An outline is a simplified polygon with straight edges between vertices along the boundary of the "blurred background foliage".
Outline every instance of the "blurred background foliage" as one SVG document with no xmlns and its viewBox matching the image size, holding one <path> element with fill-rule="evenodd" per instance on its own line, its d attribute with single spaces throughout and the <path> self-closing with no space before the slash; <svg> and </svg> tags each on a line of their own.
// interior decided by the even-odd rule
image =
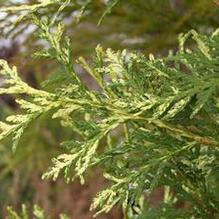
<svg viewBox="0 0 219 219">
<path fill-rule="evenodd" d="M 59 17 L 66 25 L 66 34 L 70 36 L 75 59 L 79 56 L 91 57 L 94 52 L 95 47 L 99 44 L 106 48 L 135 50 L 140 51 L 147 55 L 154 52 L 157 56 L 167 53 L 169 49 L 176 50 L 177 46 L 178 34 L 193 29 L 203 33 L 210 33 L 219 26 L 219 8 L 213 0 L 127 0 L 114 1 L 96 0 L 91 1 L 75 0 L 62 11 Z M 16 209 L 20 209 L 21 203 L 26 203 L 30 207 L 35 203 L 39 204 L 53 218 L 58 218 L 60 212 L 67 213 L 72 218 L 91 218 L 89 211 L 89 205 L 92 197 L 105 183 L 98 171 L 89 174 L 90 183 L 82 187 L 76 182 L 67 186 L 61 179 L 56 182 L 41 181 L 41 175 L 49 165 L 51 159 L 62 150 L 59 144 L 63 139 L 70 138 L 72 133 L 61 127 L 56 122 L 49 120 L 46 116 L 41 119 L 41 123 L 33 124 L 21 142 L 25 147 L 13 154 L 10 145 L 6 142 L 0 144 L 0 219 L 4 216 L 6 211 L 5 206 L 10 205 Z M 0 12 L 0 57 L 17 66 L 27 82 L 34 87 L 47 86 L 58 86 L 55 82 L 55 77 L 63 70 L 51 61 L 33 58 L 33 52 L 47 45 L 36 39 L 35 34 L 36 30 L 34 26 L 29 25 L 25 19 L 15 26 L 12 25 L 18 15 L 19 11 L 15 14 Z M 0 100 L 0 118 L 4 117 L 12 111 L 16 111 L 17 105 L 11 97 L 3 96 Z M 33 4 L 38 1 L 32 0 L 24 1 L 0 0 L 0 7 L 18 5 L 22 3 Z M 53 4 L 48 10 L 40 9 L 36 12 L 39 16 L 48 15 L 52 18 L 59 5 Z M 109 215 L 103 215 L 98 218 L 122 218 L 121 213 L 116 209 Z M 156 205 L 162 195 L 162 190 L 155 193 L 151 199 L 151 204 Z M 43 79 L 54 77 L 54 85 L 41 84 Z M 106 11 L 107 5 L 116 2 L 111 11 Z M 89 86 L 94 86 L 89 78 L 85 78 Z M 107 14 L 97 26 L 103 13 Z M 81 70 L 82 78 L 85 73 Z"/>
</svg>

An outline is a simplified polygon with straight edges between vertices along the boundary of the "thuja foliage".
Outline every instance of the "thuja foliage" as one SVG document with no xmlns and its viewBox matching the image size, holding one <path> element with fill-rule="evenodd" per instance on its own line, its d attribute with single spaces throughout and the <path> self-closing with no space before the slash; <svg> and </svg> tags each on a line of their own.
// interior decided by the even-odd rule
<svg viewBox="0 0 219 219">
<path fill-rule="evenodd" d="M 202 35 L 193 30 L 179 36 L 179 50 L 175 52 L 170 52 L 168 56 L 161 58 L 155 58 L 152 54 L 147 57 L 140 53 L 124 51 L 115 51 L 97 46 L 95 55 L 92 62 L 88 63 L 83 57 L 78 58 L 77 63 L 81 65 L 97 84 L 97 89 L 92 89 L 86 85 L 74 68 L 70 40 L 63 36 L 64 26 L 60 23 L 57 27 L 53 26 L 54 22 L 44 18 L 39 19 L 33 15 L 31 10 L 31 18 L 33 22 L 39 29 L 39 38 L 48 42 L 50 46 L 47 50 L 37 52 L 35 56 L 56 60 L 62 67 L 62 76 L 46 82 L 55 85 L 55 90 L 41 90 L 33 88 L 20 78 L 16 67 L 10 65 L 4 60 L 0 60 L 1 75 L 4 79 L 4 88 L 0 88 L 0 94 L 7 94 L 14 95 L 21 109 L 20 114 L 7 117 L 5 122 L 0 123 L 0 140 L 11 137 L 12 147 L 15 152 L 21 137 L 32 123 L 40 116 L 45 114 L 60 122 L 65 127 L 75 133 L 75 139 L 67 139 L 62 145 L 66 148 L 66 152 L 53 159 L 51 167 L 42 177 L 56 179 L 63 175 L 68 183 L 78 177 L 83 184 L 88 168 L 101 167 L 105 177 L 111 184 L 104 190 L 98 193 L 91 206 L 91 210 L 96 210 L 97 214 L 110 211 L 114 205 L 122 206 L 125 218 L 217 218 L 219 214 L 218 180 L 218 146 L 218 112 L 219 102 L 218 98 L 219 44 L 219 30 L 209 35 Z M 164 196 L 159 208 L 153 208 L 148 201 L 148 197 L 155 189 L 160 187 L 164 188 Z M 177 208 L 178 203 L 186 203 L 184 208 Z M 21 218 L 26 218 L 15 213 L 11 209 L 11 214 Z M 51 2 L 42 1 L 43 5 Z"/>
<path fill-rule="evenodd" d="M 99 87 L 95 91 L 87 87 L 73 67 L 72 56 L 69 39 L 62 37 L 63 27 L 60 23 L 56 29 L 52 28 L 48 20 L 39 20 L 32 15 L 33 22 L 40 28 L 39 37 L 50 43 L 50 49 L 35 54 L 38 56 L 55 59 L 63 66 L 63 73 L 68 79 L 68 83 L 58 84 L 54 91 L 39 90 L 31 87 L 19 77 L 16 67 L 10 66 L 5 60 L 0 60 L 1 74 L 4 78 L 5 87 L 0 89 L 0 93 L 16 95 L 16 99 L 21 109 L 21 114 L 7 117 L 5 122 L 0 122 L 1 131 L 0 140 L 10 136 L 15 150 L 22 135 L 31 123 L 40 116 L 49 112 L 53 119 L 59 120 L 62 125 L 76 133 L 75 139 L 70 139 L 62 144 L 66 149 L 66 153 L 60 155 L 52 160 L 53 165 L 42 177 L 56 180 L 59 175 L 63 175 L 68 183 L 78 176 L 83 184 L 86 170 L 95 166 L 103 167 L 104 177 L 110 181 L 111 185 L 97 195 L 90 209 L 96 209 L 98 213 L 107 212 L 116 204 L 122 205 L 125 212 L 130 216 L 139 215 L 147 209 L 145 214 L 161 215 L 153 218 L 163 217 L 168 218 L 178 214 L 178 218 L 216 218 L 218 214 L 218 198 L 217 194 L 218 164 L 218 85 L 219 41 L 218 30 L 209 36 L 199 35 L 194 30 L 179 36 L 179 51 L 175 53 L 170 52 L 168 56 L 163 58 L 156 58 L 151 54 L 148 59 L 143 54 L 120 51 L 105 50 L 99 45 L 96 49 L 96 54 L 91 65 L 81 56 L 77 61 L 93 78 Z M 159 187 L 165 187 L 165 195 L 162 206 L 156 214 L 147 205 L 147 195 Z M 173 208 L 181 200 L 189 205 L 184 211 Z M 196 45 L 190 48 L 184 44 L 193 40 Z M 116 133 L 120 133 L 119 141 L 114 138 Z"/>
</svg>

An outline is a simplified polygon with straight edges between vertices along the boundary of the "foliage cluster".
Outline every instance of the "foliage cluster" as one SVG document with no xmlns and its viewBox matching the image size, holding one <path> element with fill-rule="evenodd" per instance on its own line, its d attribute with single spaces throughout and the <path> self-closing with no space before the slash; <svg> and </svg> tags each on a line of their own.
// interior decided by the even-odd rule
<svg viewBox="0 0 219 219">
<path fill-rule="evenodd" d="M 49 43 L 49 48 L 34 54 L 38 57 L 56 60 L 62 67 L 62 75 L 45 83 L 54 85 L 54 90 L 36 89 L 30 86 L 19 77 L 16 67 L 12 67 L 4 60 L 0 61 L 1 68 L 0 72 L 4 80 L 4 87 L 0 89 L 0 94 L 6 94 L 15 95 L 21 110 L 20 114 L 7 117 L 5 122 L 0 123 L 1 133 L 0 140 L 10 136 L 13 144 L 12 148 L 15 152 L 20 139 L 30 124 L 40 116 L 45 114 L 58 121 L 65 127 L 75 133 L 75 138 L 61 143 L 67 151 L 52 160 L 53 165 L 42 177 L 55 179 L 62 174 L 68 183 L 78 177 L 83 184 L 86 171 L 90 168 L 99 167 L 103 169 L 105 178 L 112 184 L 97 195 L 91 206 L 92 210 L 97 210 L 97 214 L 110 211 L 114 205 L 121 204 L 126 218 L 217 218 L 219 214 L 218 209 L 218 151 L 219 144 L 218 133 L 218 113 L 219 101 L 218 97 L 219 45 L 219 30 L 207 35 L 199 34 L 193 30 L 179 36 L 179 48 L 177 52 L 170 51 L 166 57 L 156 59 L 151 53 L 148 58 L 140 52 L 116 51 L 97 46 L 95 55 L 91 64 L 82 57 L 76 60 L 93 79 L 97 85 L 97 89 L 89 88 L 74 68 L 70 39 L 64 36 L 64 25 L 60 23 L 56 24 L 56 19 L 37 18 L 34 14 L 35 10 L 55 4 L 61 1 L 42 1 L 37 5 L 12 8 L 6 10 L 27 10 L 28 16 L 38 28 L 39 38 Z M 156 188 L 164 187 L 164 196 L 160 208 L 154 209 L 150 207 L 147 201 L 148 197 Z M 57 10 L 59 15 L 71 1 L 67 1 Z M 182 209 L 175 208 L 179 202 L 186 203 L 186 207 Z M 117 1 L 112 1 L 104 15 L 108 12 Z"/>
</svg>

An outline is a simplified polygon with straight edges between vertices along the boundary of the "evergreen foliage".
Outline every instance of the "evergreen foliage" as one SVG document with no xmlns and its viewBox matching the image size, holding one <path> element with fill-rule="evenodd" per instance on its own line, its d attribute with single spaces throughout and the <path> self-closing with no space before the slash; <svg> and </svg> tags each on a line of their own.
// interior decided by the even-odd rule
<svg viewBox="0 0 219 219">
<path fill-rule="evenodd" d="M 48 42 L 50 47 L 34 54 L 38 57 L 53 59 L 62 66 L 62 74 L 66 79 L 64 83 L 60 85 L 60 79 L 46 82 L 56 84 L 54 91 L 36 89 L 31 87 L 19 77 L 16 67 L 11 67 L 5 60 L 0 60 L 0 73 L 4 78 L 4 88 L 0 88 L 0 94 L 6 94 L 15 95 L 21 110 L 20 114 L 7 117 L 5 122 L 0 123 L 1 134 L 0 139 L 11 136 L 14 152 L 17 147 L 20 139 L 25 131 L 33 121 L 43 114 L 51 115 L 65 127 L 72 130 L 75 134 L 75 139 L 69 139 L 62 144 L 66 149 L 66 153 L 61 154 L 52 160 L 53 165 L 42 177 L 56 179 L 62 174 L 68 183 L 78 177 L 83 184 L 87 169 L 100 166 L 104 172 L 104 176 L 112 184 L 97 195 L 90 208 L 97 211 L 96 215 L 103 212 L 108 212 L 117 204 L 121 205 L 127 218 L 213 218 L 219 217 L 218 176 L 218 149 L 219 145 L 218 132 L 218 113 L 219 101 L 218 97 L 219 45 L 219 31 L 206 35 L 199 34 L 193 30 L 179 36 L 179 48 L 177 52 L 170 51 L 168 57 L 154 57 L 151 53 L 148 58 L 143 53 L 123 51 L 115 51 L 97 46 L 93 60 L 90 64 L 81 56 L 77 61 L 98 85 L 98 89 L 92 89 L 85 84 L 74 68 L 70 40 L 64 36 L 64 26 L 60 23 L 54 26 L 54 19 L 38 18 L 32 14 L 41 7 L 47 7 L 61 1 L 41 1 L 38 5 L 21 7 L 27 11 L 33 22 L 39 29 L 39 38 Z M 147 200 L 150 193 L 159 187 L 164 187 L 165 193 L 161 206 L 156 209 L 150 207 Z M 178 209 L 174 207 L 180 202 L 187 203 L 188 207 L 184 209 Z M 107 14 L 118 1 L 110 1 L 109 6 L 103 15 Z M 61 4 L 58 13 L 64 10 L 65 4 Z M 13 218 L 21 218 L 11 211 Z M 20 8 L 12 8 L 9 10 L 20 10 Z"/>
</svg>

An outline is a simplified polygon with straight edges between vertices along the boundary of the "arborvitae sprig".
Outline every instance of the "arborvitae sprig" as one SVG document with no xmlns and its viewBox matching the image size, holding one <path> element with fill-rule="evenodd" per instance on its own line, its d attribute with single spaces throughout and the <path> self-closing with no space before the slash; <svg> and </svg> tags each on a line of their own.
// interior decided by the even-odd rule
<svg viewBox="0 0 219 219">
<path fill-rule="evenodd" d="M 6 62 L 1 60 L 1 74 L 5 79 L 5 87 L 0 90 L 1 94 L 27 94 L 29 99 L 21 97 L 18 102 L 23 110 L 23 114 L 7 118 L 7 123 L 1 123 L 2 133 L 0 137 L 2 139 L 12 134 L 15 149 L 21 136 L 30 123 L 39 116 L 50 111 L 53 119 L 59 119 L 63 125 L 71 129 L 78 137 L 63 143 L 68 151 L 52 160 L 53 165 L 43 177 L 56 179 L 62 172 L 68 182 L 79 176 L 84 183 L 84 175 L 87 169 L 94 166 L 102 167 L 106 178 L 113 184 L 98 194 L 90 209 L 98 209 L 97 213 L 108 212 L 115 204 L 121 204 L 123 208 L 129 215 L 133 215 L 142 199 L 158 187 L 165 186 L 165 190 L 168 194 L 164 200 L 164 208 L 174 210 L 173 206 L 180 201 L 186 202 L 191 206 L 186 210 L 190 218 L 216 218 L 218 214 L 217 179 L 219 141 L 218 136 L 218 85 L 219 41 L 218 30 L 209 36 L 201 35 L 193 30 L 186 34 L 180 36 L 179 43 L 180 47 L 178 53 L 171 53 L 165 58 L 155 58 L 152 54 L 148 58 L 139 53 L 130 53 L 126 51 L 114 51 L 110 49 L 104 50 L 98 45 L 93 63 L 89 65 L 84 58 L 79 58 L 78 63 L 94 78 L 100 89 L 93 90 L 85 86 L 73 68 L 70 45 L 68 40 L 62 40 L 63 28 L 59 25 L 56 35 L 48 22 L 34 18 L 34 23 L 40 28 L 40 37 L 48 41 L 50 48 L 44 52 L 37 54 L 45 57 L 56 59 L 64 68 L 63 74 L 67 74 L 72 79 L 64 85 L 59 84 L 55 90 L 50 92 L 34 89 L 29 86 L 19 78 L 15 67 L 10 68 Z M 192 39 L 194 43 L 191 49 L 184 44 Z M 114 140 L 115 133 L 119 133 L 119 140 Z M 136 212 L 141 215 L 143 204 Z M 174 199 L 172 197 L 170 190 L 175 190 Z M 168 218 L 169 210 L 163 217 Z"/>
<path fill-rule="evenodd" d="M 1 74 L 4 78 L 5 88 L 0 88 L 0 95 L 5 93 L 10 94 L 27 94 L 34 98 L 32 103 L 23 99 L 17 99 L 17 102 L 20 104 L 21 108 L 25 110 L 25 114 L 21 115 L 11 116 L 7 117 L 6 121 L 9 123 L 0 122 L 0 128 L 2 131 L 0 135 L 0 139 L 4 138 L 11 135 L 13 136 L 13 150 L 15 150 L 20 138 L 24 131 L 29 125 L 32 121 L 45 111 L 47 110 L 48 104 L 44 108 L 44 104 L 47 104 L 47 97 L 50 96 L 47 92 L 37 90 L 31 87 L 19 78 L 16 67 L 10 68 L 5 60 L 0 60 Z M 41 105 L 37 104 L 41 101 Z"/>
</svg>

